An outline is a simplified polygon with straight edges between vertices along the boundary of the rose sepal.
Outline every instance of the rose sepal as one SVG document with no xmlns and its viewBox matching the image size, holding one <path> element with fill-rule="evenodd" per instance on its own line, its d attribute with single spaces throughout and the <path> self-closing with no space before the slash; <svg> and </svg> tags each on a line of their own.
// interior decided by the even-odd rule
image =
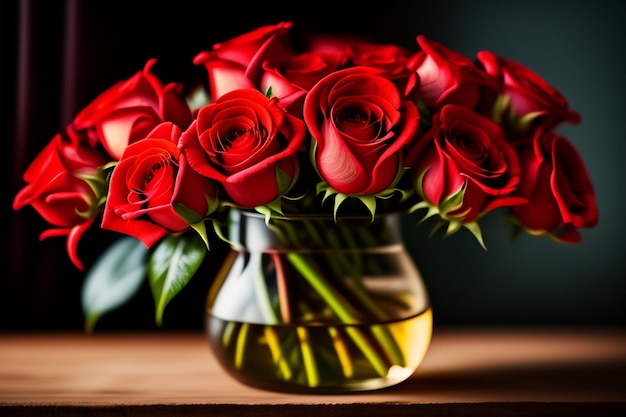
<svg viewBox="0 0 626 417">
<path fill-rule="evenodd" d="M 432 113 L 426 104 L 422 99 L 418 97 L 415 101 L 419 114 L 419 131 L 426 131 L 430 128 L 432 119 Z"/>
<path fill-rule="evenodd" d="M 265 220 L 265 224 L 268 225 L 272 217 L 276 216 L 274 215 L 285 216 L 282 210 L 281 197 L 280 197 L 264 205 L 255 207 L 255 211 L 263 215 Z"/>
<path fill-rule="evenodd" d="M 212 222 L 214 232 L 215 232 L 219 239 L 220 239 L 224 242 L 232 246 L 233 242 L 231 240 L 224 231 L 224 229 L 226 226 L 224 223 L 219 221 L 215 219 L 207 219 Z"/>
<path fill-rule="evenodd" d="M 93 192 L 95 197 L 89 204 L 89 209 L 84 212 L 77 211 L 77 214 L 86 219 L 94 218 L 99 212 L 101 208 L 105 204 L 106 200 L 107 183 L 105 178 L 98 174 L 82 173 L 80 174 L 76 174 L 76 177 L 84 181 L 90 188 Z"/>
<path fill-rule="evenodd" d="M 446 227 L 445 236 L 449 236 L 457 232 L 464 227 L 471 232 L 483 249 L 487 250 L 480 227 L 477 220 L 470 222 L 462 222 L 464 217 L 470 209 L 465 212 L 458 213 L 457 210 L 462 207 L 465 191 L 465 187 L 461 187 L 458 191 L 444 199 L 439 205 L 432 204 L 426 199 L 423 190 L 422 181 L 427 171 L 426 169 L 418 178 L 416 182 L 416 189 L 422 200 L 409 208 L 407 212 L 412 213 L 424 209 L 428 211 L 420 218 L 420 223 L 436 215 L 440 216 L 440 222 L 437 223 L 429 235 L 432 236 L 439 230 Z"/>
<path fill-rule="evenodd" d="M 499 93 L 492 107 L 491 118 L 496 122 L 506 127 L 516 134 L 521 135 L 527 133 L 530 129 L 531 125 L 536 118 L 542 116 L 545 112 L 534 111 L 536 112 L 530 112 L 520 117 L 517 116 L 513 110 L 510 97 Z"/>
<path fill-rule="evenodd" d="M 193 230 L 195 230 L 205 243 L 207 250 L 210 250 L 210 244 L 206 230 L 205 217 L 213 213 L 220 207 L 220 203 L 219 199 L 205 195 L 207 203 L 207 211 L 204 217 L 199 215 L 197 212 L 188 208 L 184 205 L 179 203 L 174 203 L 173 207 L 177 214 L 187 222 Z"/>
<path fill-rule="evenodd" d="M 552 231 L 541 229 L 536 229 L 530 228 L 522 224 L 518 219 L 513 216 L 508 216 L 509 221 L 513 224 L 513 240 L 517 239 L 523 232 L 535 237 L 547 237 L 560 244 L 574 244 L 581 241 L 581 236 L 578 231 L 571 227 L 564 226 L 559 229 Z"/>
<path fill-rule="evenodd" d="M 294 181 L 287 173 L 278 167 L 276 167 L 276 181 L 279 192 L 279 196 L 273 200 L 263 205 L 254 207 L 255 211 L 256 211 L 264 216 L 266 225 L 269 225 L 270 219 L 275 215 L 284 216 L 282 205 L 282 197 L 290 190 L 293 185 Z M 297 177 L 297 172 L 294 177 Z"/>
<path fill-rule="evenodd" d="M 191 111 L 194 113 L 201 108 L 211 103 L 211 99 L 208 90 L 201 84 L 197 84 L 194 88 L 190 90 L 189 94 L 186 95 L 185 100 Z"/>
<path fill-rule="evenodd" d="M 334 196 L 333 213 L 334 220 L 337 221 L 337 217 L 340 206 L 344 202 L 349 198 L 353 198 L 358 200 L 363 204 L 370 214 L 372 221 L 375 217 L 376 213 L 376 199 L 375 195 L 348 195 L 339 192 L 334 189 L 328 184 L 324 182 L 319 182 L 316 187 L 317 194 L 324 194 L 322 200 L 323 205 L 329 197 Z"/>
<path fill-rule="evenodd" d="M 377 205 L 376 198 L 383 199 L 390 199 L 399 192 L 401 196 L 400 201 L 406 201 L 412 195 L 412 191 L 404 190 L 396 187 L 405 173 L 406 169 L 400 168 L 389 187 L 377 193 L 366 195 L 349 195 L 339 192 L 324 181 L 317 183 L 316 190 L 317 195 L 323 194 L 322 201 L 322 205 L 329 197 L 334 196 L 333 215 L 336 222 L 337 216 L 341 204 L 349 198 L 357 199 L 363 204 L 368 211 L 373 222 L 376 215 Z"/>
</svg>

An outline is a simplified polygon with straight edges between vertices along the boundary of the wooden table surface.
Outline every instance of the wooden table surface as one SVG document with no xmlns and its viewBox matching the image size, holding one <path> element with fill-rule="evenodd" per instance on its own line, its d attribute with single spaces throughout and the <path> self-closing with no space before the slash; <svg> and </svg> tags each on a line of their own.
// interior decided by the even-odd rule
<svg viewBox="0 0 626 417">
<path fill-rule="evenodd" d="M 516 416 L 626 416 L 626 328 L 509 328 L 435 328 L 431 345 L 424 362 L 409 380 L 394 388 L 362 394 L 320 395 L 287 394 L 256 389 L 241 385 L 223 372 L 210 352 L 207 341 L 201 332 L 97 333 L 90 335 L 78 333 L 0 333 L 0 416 L 216 416 L 353 416 Z"/>
</svg>

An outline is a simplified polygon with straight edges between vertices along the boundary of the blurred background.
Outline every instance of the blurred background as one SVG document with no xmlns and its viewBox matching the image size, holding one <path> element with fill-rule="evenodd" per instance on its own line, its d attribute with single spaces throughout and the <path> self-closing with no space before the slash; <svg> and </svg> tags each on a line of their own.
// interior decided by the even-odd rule
<svg viewBox="0 0 626 417">
<path fill-rule="evenodd" d="M 2 180 L 1 207 L 3 272 L 0 277 L 0 331 L 80 330 L 84 324 L 79 300 L 83 274 L 73 266 L 66 254 L 64 238 L 37 240 L 46 223 L 28 206 L 15 213 L 11 207 L 13 198 L 23 185 L 22 172 L 46 143 L 72 119 L 75 114 L 108 87 L 140 70 L 150 57 L 160 60 L 154 71 L 162 80 L 184 82 L 205 72 L 191 63 L 195 54 L 225 40 L 264 25 L 293 20 L 296 32 L 309 32 L 361 34 L 416 50 L 415 38 L 420 33 L 472 58 L 482 49 L 518 61 L 531 68 L 564 94 L 572 107 L 583 116 L 579 126 L 563 126 L 559 131 L 571 140 L 583 156 L 596 189 L 601 221 L 595 229 L 582 230 L 583 242 L 576 245 L 560 245 L 549 239 L 525 236 L 511 243 L 510 230 L 501 218 L 493 217 L 481 225 L 488 250 L 484 251 L 465 231 L 445 239 L 428 237 L 431 227 L 410 225 L 406 243 L 424 277 L 433 304 L 435 325 L 626 325 L 626 223 L 623 216 L 626 145 L 622 124 L 626 110 L 626 79 L 624 75 L 626 43 L 625 3 L 612 1 L 542 0 L 503 2 L 495 0 L 392 1 L 338 5 L 337 1 L 227 1 L 216 7 L 215 2 L 104 0 L 1 0 L 1 158 Z M 210 260 L 165 310 L 164 329 L 202 329 L 205 294 L 227 248 L 215 245 Z M 102 318 L 95 330 L 155 329 L 152 297 L 147 284 L 129 304 Z M 86 235 L 79 254 L 88 266 L 112 239 L 100 230 Z"/>
</svg>

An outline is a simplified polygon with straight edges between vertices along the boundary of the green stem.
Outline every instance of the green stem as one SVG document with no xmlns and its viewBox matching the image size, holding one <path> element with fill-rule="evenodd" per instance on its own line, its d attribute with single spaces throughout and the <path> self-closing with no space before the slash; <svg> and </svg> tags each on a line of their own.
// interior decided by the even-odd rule
<svg viewBox="0 0 626 417">
<path fill-rule="evenodd" d="M 284 353 L 280 345 L 279 337 L 276 334 L 275 329 L 270 326 L 264 326 L 264 334 L 274 362 L 279 368 L 285 380 L 289 380 L 292 376 L 292 372 L 287 361 L 286 361 Z"/>
<path fill-rule="evenodd" d="M 383 325 L 376 325 L 372 326 L 371 330 L 374 336 L 381 344 L 385 352 L 393 363 L 403 366 L 405 365 L 404 360 L 404 356 L 399 347 L 395 339 L 391 333 L 388 328 Z"/>
<path fill-rule="evenodd" d="M 358 247 L 357 243 L 354 237 L 354 233 L 352 231 L 348 230 L 349 228 L 343 225 L 337 225 L 342 237 L 346 241 L 348 248 L 354 248 Z M 354 269 L 363 269 L 363 261 L 362 257 L 359 253 L 355 253 L 352 257 L 354 264 Z"/>
<path fill-rule="evenodd" d="M 328 255 L 328 259 L 332 267 L 335 271 L 346 270 L 351 277 L 356 285 L 352 287 L 353 293 L 366 308 L 374 313 L 378 319 L 385 320 L 385 314 L 368 295 L 363 287 L 360 273 L 358 271 L 358 266 L 353 266 L 347 258 L 341 253 L 338 239 L 331 233 L 326 233 L 326 237 L 332 248 L 339 249 Z M 304 221 L 306 229 L 314 239 L 317 242 L 323 247 L 325 247 L 324 241 L 315 228 L 309 221 Z M 350 240 L 349 244 L 355 247 L 356 245 L 354 241 Z M 338 227 L 343 231 L 344 227 Z M 346 235 L 346 233 L 341 234 Z"/>
<path fill-rule="evenodd" d="M 269 295 L 262 265 L 261 254 L 252 253 L 247 268 L 252 275 L 258 305 L 266 323 L 265 336 L 273 359 L 279 368 L 284 379 L 289 380 L 292 374 L 284 355 L 284 350 L 270 324 L 290 322 L 289 306 L 286 301 L 286 283 L 280 255 L 272 254 L 276 270 L 280 315 L 274 309 Z M 358 267 L 362 265 L 360 257 L 355 253 L 355 263 L 350 262 L 336 235 L 324 228 L 317 228 L 305 219 L 304 223 L 309 237 L 320 246 L 338 250 L 331 250 L 326 258 L 335 275 L 340 276 L 346 273 L 353 279 L 347 282 L 351 292 L 367 310 L 379 320 L 387 320 L 387 315 L 372 299 L 363 284 L 362 277 Z M 360 311 L 353 306 L 325 277 L 321 270 L 302 253 L 288 250 L 283 254 L 291 264 L 312 287 L 343 324 L 354 325 L 362 322 Z M 388 366 L 386 359 L 402 364 L 404 359 L 392 334 L 383 326 L 374 325 L 370 329 L 371 335 L 356 327 L 346 327 L 346 333 L 369 362 L 377 374 L 382 377 L 386 376 Z M 319 385 L 319 373 L 308 333 L 304 327 L 298 325 L 296 332 L 302 360 L 307 381 L 310 386 Z M 306 248 L 294 228 L 286 222 L 284 228 L 274 224 L 267 225 L 285 245 L 286 248 Z M 333 344 L 344 375 L 350 378 L 353 374 L 353 365 L 345 342 L 340 338 L 333 337 Z M 235 367 L 242 367 L 245 344 L 247 340 L 247 326 L 242 326 L 237 335 L 237 342 L 235 354 Z M 340 233 L 349 245 L 358 246 L 353 237 L 347 234 L 345 227 L 339 225 Z M 326 230 L 324 236 L 320 235 L 320 230 Z M 378 346 L 371 342 L 378 341 Z"/>
<path fill-rule="evenodd" d="M 350 378 L 353 376 L 354 370 L 348 349 L 344 340 L 339 333 L 336 327 L 329 327 L 328 330 L 334 346 L 336 354 L 342 369 L 343 373 L 346 378 Z"/>
<path fill-rule="evenodd" d="M 227 347 L 231 342 L 235 328 L 235 322 L 230 321 L 225 324 L 224 330 L 222 334 L 222 340 L 223 346 Z"/>
<path fill-rule="evenodd" d="M 317 369 L 316 363 L 310 343 L 307 331 L 305 327 L 299 326 L 295 329 L 298 335 L 306 375 L 309 386 L 313 387 L 319 385 L 319 375 Z"/>
<path fill-rule="evenodd" d="M 235 352 L 235 369 L 241 369 L 243 365 L 244 352 L 246 345 L 247 335 L 249 327 L 249 323 L 242 323 L 240 330 L 238 334 Z"/>
<path fill-rule="evenodd" d="M 353 266 L 344 254 L 339 249 L 330 256 L 335 255 L 343 267 L 353 279 L 350 281 L 354 284 L 351 288 L 352 292 L 367 309 L 374 314 L 377 319 L 383 321 L 388 320 L 388 315 L 375 302 L 369 295 L 363 284 L 362 276 L 358 269 L 358 266 Z M 372 332 L 383 348 L 384 351 L 393 363 L 404 365 L 404 358 L 392 334 L 384 326 L 376 326 L 372 328 Z M 347 232 L 345 227 L 340 226 L 339 229 L 343 237 L 351 247 L 355 247 L 356 243 L 351 233 Z M 334 235 L 327 233 L 329 241 L 333 247 L 340 249 L 338 240 Z M 371 234 L 367 233 L 362 233 L 363 237 L 368 237 L 367 241 L 371 246 L 375 246 Z"/>
<path fill-rule="evenodd" d="M 277 315 L 272 306 L 264 276 L 262 265 L 262 259 L 263 253 L 255 251 L 250 253 L 249 263 L 247 268 L 254 268 L 252 271 L 254 279 L 253 281 L 255 289 L 255 293 L 257 296 L 257 301 L 265 323 L 272 324 L 278 324 L 279 320 Z"/>
<path fill-rule="evenodd" d="M 288 285 L 282 260 L 278 252 L 272 252 L 271 255 L 273 263 L 275 268 L 277 291 L 280 315 L 281 315 L 282 323 L 289 323 L 292 321 L 291 314 L 291 305 L 288 294 Z"/>
<path fill-rule="evenodd" d="M 301 254 L 293 252 L 286 253 L 288 259 L 298 271 L 309 283 L 324 300 L 344 324 L 358 324 L 358 318 L 345 306 L 349 305 L 345 299 L 340 294 L 333 290 L 333 287 L 324 279 L 322 275 L 314 271 Z"/>
<path fill-rule="evenodd" d="M 303 258 L 301 254 L 291 252 L 286 255 L 290 262 L 319 294 L 344 324 L 357 324 L 358 320 L 356 316 L 347 309 L 347 303 L 340 294 L 336 293 L 321 275 L 315 272 Z M 377 353 L 360 330 L 353 327 L 348 327 L 347 332 L 355 343 L 368 359 L 376 371 L 381 376 L 385 376 L 387 372 L 384 362 Z"/>
<path fill-rule="evenodd" d="M 374 368 L 379 375 L 383 377 L 387 375 L 387 367 L 381 357 L 377 354 L 376 350 L 372 348 L 369 342 L 365 336 L 362 331 L 355 327 L 346 327 L 346 331 L 361 350 L 367 358 Z"/>
</svg>

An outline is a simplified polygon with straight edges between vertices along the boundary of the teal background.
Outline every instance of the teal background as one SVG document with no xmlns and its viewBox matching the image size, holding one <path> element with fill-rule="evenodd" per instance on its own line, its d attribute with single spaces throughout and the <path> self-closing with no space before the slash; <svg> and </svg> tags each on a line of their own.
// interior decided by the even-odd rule
<svg viewBox="0 0 626 417">
<path fill-rule="evenodd" d="M 573 142 L 585 161 L 596 190 L 601 220 L 596 228 L 582 231 L 583 241 L 576 245 L 560 245 L 549 239 L 526 236 L 512 244 L 501 219 L 492 219 L 482 227 L 489 251 L 485 252 L 467 236 L 427 240 L 421 231 L 410 246 L 428 283 L 438 319 L 447 322 L 471 323 L 482 322 L 515 323 L 592 323 L 606 321 L 624 322 L 626 307 L 626 224 L 624 220 L 624 208 L 626 140 L 624 136 L 626 39 L 624 20 L 624 3 L 607 1 L 530 1 L 504 2 L 484 1 L 431 2 L 423 9 L 415 2 L 415 9 L 425 14 L 420 27 L 432 37 L 469 57 L 484 49 L 520 62 L 532 69 L 565 95 L 571 106 L 583 116 L 579 126 L 564 125 L 558 130 Z M 395 26 L 405 28 L 405 37 L 411 37 L 410 13 L 400 13 L 399 6 Z"/>
<path fill-rule="evenodd" d="M 158 57 L 162 79 L 182 81 L 186 72 L 201 71 L 190 64 L 195 53 L 259 26 L 294 20 L 296 30 L 362 34 L 416 50 L 415 38 L 420 32 L 471 58 L 482 49 L 519 61 L 535 71 L 566 96 L 572 108 L 582 114 L 582 124 L 559 129 L 580 150 L 596 189 L 600 218 L 598 227 L 582 231 L 583 243 L 563 246 L 546 238 L 524 236 L 512 244 L 508 226 L 497 215 L 482 224 L 488 251 L 484 251 L 465 230 L 445 239 L 428 237 L 430 225 L 414 225 L 415 218 L 406 218 L 407 244 L 425 278 L 433 304 L 436 325 L 524 324 L 529 325 L 626 325 L 626 224 L 623 219 L 626 143 L 624 138 L 625 108 L 625 3 L 605 0 L 595 1 L 387 1 L 370 4 L 332 1 L 252 2 L 228 1 L 216 9 L 213 2 L 184 1 L 58 0 L 48 2 L 4 0 L 0 4 L 2 39 L 2 94 L 1 153 L 3 178 L 7 178 L 1 200 L 5 273 L 0 278 L 0 330 L 81 328 L 82 318 L 79 304 L 82 275 L 68 260 L 63 239 L 37 240 L 46 224 L 28 208 L 15 212 L 10 208 L 13 197 L 22 185 L 21 173 L 40 150 L 83 107 L 107 87 L 141 69 L 148 58 Z M 224 251 L 218 245 L 203 278 L 196 277 L 167 307 L 164 326 L 171 328 L 201 328 L 205 294 Z M 154 328 L 152 300 L 147 286 L 129 304 L 102 320 L 100 329 Z M 88 264 L 108 240 L 104 236 L 87 236 L 82 254 Z M 28 36 L 30 63 L 25 71 L 19 64 L 18 45 Z M 20 34 L 20 4 L 30 5 L 30 27 Z M 66 37 L 65 24 L 71 15 L 77 16 L 74 37 Z"/>
</svg>

